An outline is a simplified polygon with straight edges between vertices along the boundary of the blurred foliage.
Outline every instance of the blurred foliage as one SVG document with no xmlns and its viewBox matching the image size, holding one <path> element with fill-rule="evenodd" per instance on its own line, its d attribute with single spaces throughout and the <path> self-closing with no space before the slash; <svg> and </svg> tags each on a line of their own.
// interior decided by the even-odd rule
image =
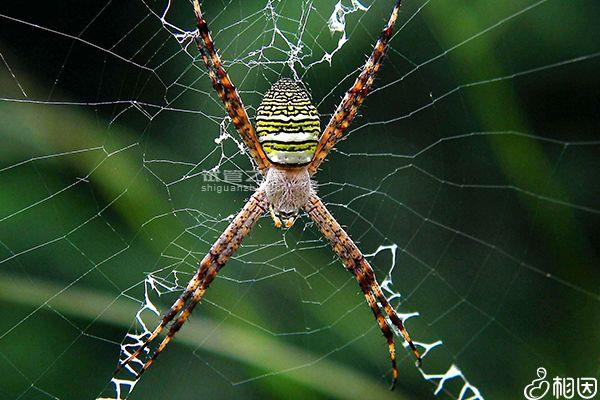
<svg viewBox="0 0 600 400">
<path fill-rule="evenodd" d="M 574 143 L 598 140 L 600 103 L 598 1 L 406 1 L 386 64 L 351 133 L 317 175 L 320 193 L 366 254 L 383 244 L 399 246 L 393 277 L 396 289 L 404 295 L 401 312 L 420 311 L 407 325 L 418 341 L 444 340 L 444 347 L 426 360 L 425 371 L 442 372 L 454 362 L 487 398 L 519 398 L 539 365 L 547 368 L 550 375 L 587 376 L 600 373 L 599 253 L 599 146 Z M 56 2 L 49 11 L 19 3 L 1 5 L 0 84 L 0 398 L 93 398 L 106 383 L 116 363 L 118 345 L 134 318 L 146 273 L 163 268 L 190 272 L 225 226 L 225 218 L 239 210 L 248 192 L 203 192 L 201 170 L 219 164 L 222 150 L 214 143 L 223 111 L 200 67 L 160 25 L 164 2 L 104 3 L 84 8 L 80 2 Z M 384 342 L 354 282 L 311 226 L 300 223 L 283 235 L 264 218 L 252 234 L 241 260 L 231 260 L 175 343 L 139 384 L 132 398 L 379 398 L 429 398 L 436 387 L 424 381 L 407 354 L 400 353 L 400 382 L 395 392 L 388 392 L 389 363 Z M 302 75 L 323 115 L 331 112 L 369 51 L 389 11 L 391 1 L 377 1 L 368 13 L 348 15 L 349 41 L 329 63 L 318 64 Z M 205 12 L 225 60 L 237 59 L 264 41 L 264 26 L 235 23 L 264 8 L 263 0 L 205 4 Z M 252 69 L 235 62 L 229 70 L 252 114 L 266 88 L 280 75 L 291 75 L 288 65 L 275 64 Z M 324 25 L 336 1 L 314 1 L 305 35 L 315 54 L 337 42 Z M 221 170 L 252 168 L 232 140 L 223 141 Z M 302 14 L 298 2 L 275 2 L 281 29 L 293 30 Z M 179 1 L 168 13 L 171 24 L 192 29 L 191 6 Z M 381 279 L 393 263 L 384 251 L 372 259 Z M 285 58 L 272 49 L 262 55 L 267 59 Z M 588 55 L 585 59 L 559 66 L 553 64 Z M 307 241 L 316 241 L 309 251 L 298 246 Z M 450 384 L 444 398 L 461 389 Z M 33 102 L 24 102 L 19 83 Z M 13 20 L 29 21 L 48 30 Z"/>
</svg>

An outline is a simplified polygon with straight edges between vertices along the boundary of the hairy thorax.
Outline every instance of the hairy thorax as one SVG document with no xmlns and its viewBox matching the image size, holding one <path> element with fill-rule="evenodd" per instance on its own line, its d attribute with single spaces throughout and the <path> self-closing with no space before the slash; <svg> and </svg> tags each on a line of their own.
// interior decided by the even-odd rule
<svg viewBox="0 0 600 400">
<path fill-rule="evenodd" d="M 306 168 L 290 169 L 271 168 L 267 171 L 265 182 L 263 183 L 265 191 L 271 207 L 271 213 L 276 226 L 281 226 L 283 220 L 283 224 L 287 227 L 291 227 L 300 210 L 308 201 L 310 197 L 314 192 L 314 188 L 308 172 Z"/>
</svg>

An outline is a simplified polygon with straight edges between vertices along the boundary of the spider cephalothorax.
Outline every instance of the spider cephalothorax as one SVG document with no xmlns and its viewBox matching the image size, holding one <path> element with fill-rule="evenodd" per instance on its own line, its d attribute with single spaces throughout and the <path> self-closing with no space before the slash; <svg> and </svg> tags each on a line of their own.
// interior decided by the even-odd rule
<svg viewBox="0 0 600 400">
<path fill-rule="evenodd" d="M 354 117 L 372 85 L 376 74 L 379 70 L 398 15 L 401 1 L 396 0 L 387 24 L 380 35 L 371 55 L 353 84 L 344 97 L 321 135 L 319 117 L 307 91 L 291 79 L 281 79 L 267 92 L 256 113 L 256 131 L 251 124 L 241 99 L 223 66 L 215 48 L 198 0 L 193 0 L 198 26 L 197 45 L 215 90 L 221 99 L 236 129 L 244 141 L 257 168 L 264 176 L 264 181 L 200 262 L 198 269 L 180 296 L 163 317 L 161 322 L 139 348 L 127 354 L 117 371 L 126 366 L 138 375 L 146 371 L 185 322 L 219 271 L 224 266 L 259 219 L 270 211 L 276 226 L 290 227 L 301 209 L 305 212 L 328 240 L 348 271 L 353 274 L 388 344 L 392 368 L 393 385 L 398 377 L 393 332 L 393 327 L 398 330 L 419 362 L 420 355 L 404 327 L 403 322 L 384 295 L 371 266 L 353 241 L 331 214 L 317 195 L 311 182 L 311 177 L 330 151 L 340 139 Z M 146 349 L 175 317 L 166 337 L 148 359 L 143 361 L 138 358 L 150 353 Z M 137 372 L 134 365 L 142 365 Z"/>
<path fill-rule="evenodd" d="M 299 212 L 308 202 L 311 196 L 315 194 L 314 187 L 306 168 L 302 167 L 293 169 L 287 169 L 275 167 L 271 167 L 267 172 L 265 180 L 263 184 L 265 192 L 270 204 L 270 211 L 276 227 L 284 227 L 288 228 L 292 226 Z"/>
</svg>

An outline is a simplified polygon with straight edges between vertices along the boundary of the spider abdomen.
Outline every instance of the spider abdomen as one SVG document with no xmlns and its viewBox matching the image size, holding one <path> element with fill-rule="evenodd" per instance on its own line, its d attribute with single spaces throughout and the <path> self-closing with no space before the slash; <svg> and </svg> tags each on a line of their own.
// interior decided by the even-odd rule
<svg viewBox="0 0 600 400">
<path fill-rule="evenodd" d="M 274 164 L 287 165 L 304 165 L 311 161 L 316 150 L 320 133 L 320 122 L 317 109 L 312 103 L 308 92 L 291 79 L 283 78 L 276 82 L 266 94 L 256 112 L 256 130 L 262 147 L 268 159 Z"/>
</svg>

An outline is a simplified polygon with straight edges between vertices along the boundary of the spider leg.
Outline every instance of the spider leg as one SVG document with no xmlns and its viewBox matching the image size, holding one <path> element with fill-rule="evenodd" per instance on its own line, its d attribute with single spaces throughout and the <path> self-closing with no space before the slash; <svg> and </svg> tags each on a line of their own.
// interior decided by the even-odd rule
<svg viewBox="0 0 600 400">
<path fill-rule="evenodd" d="M 249 150 L 250 155 L 256 163 L 259 170 L 264 173 L 270 164 L 264 152 L 253 127 L 249 120 L 246 110 L 240 97 L 223 66 L 220 58 L 216 50 L 207 24 L 203 17 L 199 2 L 198 0 L 194 0 L 194 10 L 197 20 L 198 33 L 200 40 L 196 40 L 197 46 L 210 77 L 213 86 L 224 105 L 236 129 L 244 141 Z"/>
<path fill-rule="evenodd" d="M 159 355 L 173 339 L 174 335 L 178 332 L 189 317 L 196 306 L 201 300 L 208 286 L 216 276 L 220 267 L 212 268 L 203 283 L 194 291 L 191 301 L 178 318 L 171 326 L 167 335 L 150 358 L 144 365 L 138 374 L 138 378 L 151 366 Z"/>
<path fill-rule="evenodd" d="M 354 269 L 352 272 L 359 283 L 366 299 L 376 319 L 380 329 L 387 342 L 392 366 L 392 382 L 390 387 L 390 391 L 394 389 L 398 376 L 398 371 L 396 359 L 395 343 L 394 341 L 393 334 L 382 313 L 372 293 L 368 292 L 367 288 L 362 287 L 360 279 L 365 278 L 358 270 Z"/>
<path fill-rule="evenodd" d="M 205 273 L 211 263 L 211 257 L 210 252 L 201 262 L 197 271 L 187 285 L 184 291 L 163 316 L 161 322 L 154 330 L 151 334 L 145 341 L 142 346 L 133 353 L 124 361 L 118 366 L 115 372 L 116 373 L 135 359 L 154 341 L 163 330 L 183 308 L 188 299 L 200 284 L 200 279 Z"/>
<path fill-rule="evenodd" d="M 366 96 L 372 86 L 375 77 L 381 67 L 387 47 L 387 45 L 392 35 L 394 25 L 397 19 L 402 0 L 396 0 L 387 24 L 381 33 L 372 53 L 353 85 L 347 92 L 331 118 L 320 139 L 314 156 L 308 167 L 310 175 L 315 174 L 319 166 L 331 150 L 341 138 L 347 128 L 353 119 Z"/>
<path fill-rule="evenodd" d="M 385 310 L 386 314 L 399 331 L 410 348 L 417 361 L 417 366 L 421 366 L 422 359 L 420 353 L 411 339 L 408 332 L 404 326 L 403 322 L 385 297 L 378 283 L 375 280 L 372 284 L 372 290 L 377 300 L 382 306 Z M 368 268 L 370 269 L 373 274 L 372 269 L 368 263 L 367 264 Z"/>
<path fill-rule="evenodd" d="M 208 254 L 203 258 L 196 273 L 187 286 L 185 291 L 175 302 L 163 317 L 161 323 L 139 349 L 129 357 L 117 368 L 116 373 L 140 355 L 143 350 L 151 344 L 161 332 L 175 317 L 181 311 L 180 315 L 170 327 L 168 333 L 148 361 L 147 360 L 138 374 L 138 377 L 149 368 L 157 357 L 165 348 L 186 321 L 195 307 L 201 300 L 205 292 L 220 270 L 235 252 L 243 240 L 249 233 L 261 216 L 268 212 L 269 205 L 265 192 L 257 190 L 211 248 Z"/>
<path fill-rule="evenodd" d="M 323 234 L 331 243 L 332 248 L 342 260 L 347 270 L 353 273 L 371 309 L 388 344 L 393 371 L 392 390 L 396 382 L 398 375 L 395 354 L 395 346 L 391 329 L 381 310 L 383 308 L 387 317 L 396 326 L 411 349 L 420 365 L 421 357 L 400 319 L 385 297 L 376 279 L 373 269 L 353 241 L 329 212 L 318 196 L 313 195 L 305 206 L 304 209 L 319 228 Z"/>
</svg>

